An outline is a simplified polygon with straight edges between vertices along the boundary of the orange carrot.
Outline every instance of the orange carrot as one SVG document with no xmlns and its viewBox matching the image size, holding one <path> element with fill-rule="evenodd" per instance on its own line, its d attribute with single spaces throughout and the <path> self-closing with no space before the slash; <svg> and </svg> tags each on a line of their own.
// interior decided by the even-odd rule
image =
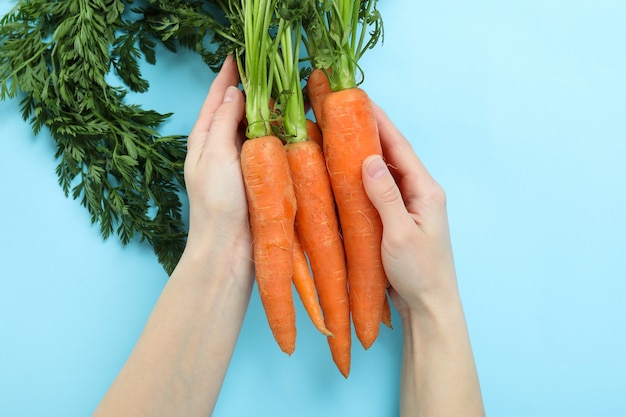
<svg viewBox="0 0 626 417">
<path fill-rule="evenodd" d="M 377 124 L 368 95 L 361 89 L 356 87 L 328 93 L 322 108 L 324 152 L 340 219 L 347 261 L 351 313 L 357 336 L 365 349 L 369 348 L 377 337 L 382 316 L 387 285 L 387 279 L 382 266 L 381 252 L 382 226 L 379 215 L 366 194 L 362 184 L 362 164 L 366 157 L 373 154 L 382 155 Z"/>
<path fill-rule="evenodd" d="M 325 97 L 331 92 L 328 78 L 324 70 L 317 68 L 313 69 L 308 78 L 306 87 L 307 91 L 307 95 L 317 123 L 321 128 L 323 124 L 322 105 Z"/>
<path fill-rule="evenodd" d="M 381 320 L 383 324 L 392 329 L 393 328 L 391 320 L 391 312 L 389 300 L 387 296 L 388 295 L 385 295 L 382 315 L 382 319 Z"/>
<path fill-rule="evenodd" d="M 323 139 L 321 131 L 318 124 L 308 118 L 306 121 L 306 127 L 309 140 L 316 142 L 323 150 Z"/>
<path fill-rule="evenodd" d="M 313 141 L 289 143 L 286 147 L 293 180 L 297 203 L 296 226 L 304 249 L 309 258 L 317 291 L 327 328 L 333 333 L 334 337 L 327 338 L 332 357 L 341 374 L 347 378 L 350 372 L 351 350 L 351 332 L 349 302 L 347 283 L 345 255 L 339 229 L 331 186 L 321 148 Z"/>
<path fill-rule="evenodd" d="M 326 328 L 320 305 L 318 301 L 315 285 L 309 267 L 304 250 L 301 245 L 298 234 L 296 229 L 294 245 L 294 267 L 293 282 L 303 304 L 314 326 L 324 335 L 332 337 L 334 335 Z"/>
<path fill-rule="evenodd" d="M 241 153 L 241 163 L 248 204 L 251 230 L 253 237 L 253 251 L 257 284 L 269 325 L 281 350 L 290 355 L 295 350 L 296 328 L 295 311 L 292 296 L 293 254 L 296 203 L 291 176 L 283 144 L 276 136 L 265 136 L 259 138 L 249 139 L 244 142 Z"/>
</svg>

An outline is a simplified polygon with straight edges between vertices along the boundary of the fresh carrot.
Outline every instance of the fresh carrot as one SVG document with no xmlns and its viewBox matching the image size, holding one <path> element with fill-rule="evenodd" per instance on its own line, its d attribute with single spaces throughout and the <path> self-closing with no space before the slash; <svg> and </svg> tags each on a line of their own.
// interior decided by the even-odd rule
<svg viewBox="0 0 626 417">
<path fill-rule="evenodd" d="M 390 328 L 393 328 L 391 320 L 391 311 L 389 299 L 388 298 L 386 294 L 385 296 L 382 315 L 382 316 L 381 320 L 384 325 Z"/>
<path fill-rule="evenodd" d="M 321 131 L 317 123 L 307 118 L 306 123 L 306 127 L 308 139 L 314 141 L 319 145 L 322 150 L 323 148 L 323 139 Z"/>
<path fill-rule="evenodd" d="M 333 359 L 342 375 L 347 377 L 350 370 L 351 328 L 345 257 L 329 178 L 321 148 L 317 143 L 309 139 L 299 63 L 302 29 L 300 21 L 281 18 L 278 25 L 277 35 L 280 39 L 280 51 L 275 58 L 276 107 L 281 109 L 280 118 L 282 127 L 280 136 L 286 143 L 285 147 L 290 168 L 297 202 L 296 221 L 296 229 L 303 248 L 309 259 L 314 280 L 326 326 L 334 336 L 327 339 Z"/>
<path fill-rule="evenodd" d="M 235 54 L 246 98 L 246 140 L 242 146 L 240 159 L 247 200 L 252 238 L 256 280 L 260 296 L 271 331 L 281 350 L 291 355 L 295 351 L 296 331 L 295 311 L 292 294 L 293 258 L 296 200 L 283 142 L 273 133 L 273 115 L 270 107 L 274 78 L 272 57 L 277 53 L 278 43 L 270 33 L 278 0 L 243 0 L 236 5 L 230 2 L 228 16 L 234 29 L 233 33 L 243 34 L 243 39 L 237 39 Z"/>
<path fill-rule="evenodd" d="M 296 203 L 289 167 L 282 142 L 276 136 L 267 136 L 244 141 L 241 153 L 241 163 L 247 199 L 253 243 L 253 251 L 257 284 L 268 322 L 275 338 L 282 351 L 290 355 L 295 349 L 296 329 L 295 310 L 292 297 L 293 256 Z"/>
<path fill-rule="evenodd" d="M 351 313 L 357 336 L 365 349 L 369 348 L 377 337 L 382 315 L 387 285 L 387 279 L 383 269 L 381 256 L 382 224 L 377 211 L 366 194 L 362 184 L 362 163 L 368 155 L 382 154 L 377 125 L 369 98 L 361 88 L 351 88 L 330 93 L 324 102 L 322 111 L 325 123 L 323 128 L 324 152 L 340 219 L 347 261 Z"/>
<path fill-rule="evenodd" d="M 330 0 L 330 6 L 323 2 L 316 2 L 315 12 L 304 23 L 306 35 L 305 45 L 313 67 L 322 71 L 322 75 L 327 76 L 330 90 L 322 101 L 321 120 L 324 153 L 338 210 L 347 261 L 350 308 L 357 337 L 365 349 L 369 348 L 376 339 L 382 318 L 387 280 L 382 266 L 381 255 L 382 226 L 378 214 L 363 189 L 361 174 L 363 160 L 373 154 L 382 154 L 377 125 L 369 98 L 365 92 L 357 86 L 362 82 L 363 71 L 358 62 L 366 50 L 371 49 L 383 35 L 382 19 L 376 7 L 377 0 Z M 315 79 L 315 75 L 310 85 L 314 91 Z"/>
<path fill-rule="evenodd" d="M 333 334 L 327 328 L 325 324 L 321 308 L 318 299 L 315 285 L 309 267 L 305 253 L 301 245 L 297 230 L 296 229 L 293 254 L 294 260 L 294 264 L 293 283 L 310 318 L 315 327 L 323 334 L 333 338 Z"/>
<path fill-rule="evenodd" d="M 321 128 L 323 124 L 322 113 L 322 104 L 326 96 L 331 92 L 328 77 L 325 71 L 319 68 L 314 68 L 308 77 L 307 82 L 306 89 L 309 102 L 317 123 Z"/>
<path fill-rule="evenodd" d="M 309 258 L 326 325 L 334 335 L 328 342 L 334 362 L 344 377 L 348 377 L 351 357 L 351 334 L 350 315 L 345 256 L 337 219 L 331 186 L 321 149 L 313 140 L 286 144 L 288 160 L 290 165 L 298 207 L 296 215 L 296 226 L 305 251 Z"/>
</svg>

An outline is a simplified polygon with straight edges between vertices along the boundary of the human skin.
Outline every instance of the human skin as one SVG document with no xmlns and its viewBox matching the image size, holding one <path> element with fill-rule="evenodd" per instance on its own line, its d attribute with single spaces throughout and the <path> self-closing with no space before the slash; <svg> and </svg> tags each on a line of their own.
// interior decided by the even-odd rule
<svg viewBox="0 0 626 417">
<path fill-rule="evenodd" d="M 403 343 L 400 394 L 400 415 L 420 417 L 476 417 L 485 415 L 478 377 L 458 288 L 448 224 L 445 192 L 429 173 L 415 153 L 410 144 L 382 110 L 374 104 L 374 110 L 378 123 L 384 159 L 375 155 L 367 158 L 363 165 L 363 182 L 368 196 L 380 214 L 383 226 L 382 260 L 390 285 L 389 293 L 402 321 Z"/>
<path fill-rule="evenodd" d="M 244 97 L 236 87 L 239 82 L 236 64 L 228 58 L 211 88 L 188 140 L 185 176 L 190 205 L 190 228 L 186 247 L 180 261 L 161 294 L 132 353 L 95 412 L 93 416 L 207 416 L 212 414 L 245 316 L 253 284 L 252 248 L 247 207 L 239 157 L 242 142 L 241 125 L 244 113 Z M 402 320 L 403 339 L 400 408 L 402 417 L 483 416 L 484 412 L 476 369 L 457 285 L 446 211 L 446 196 L 440 185 L 432 178 L 407 141 L 381 109 L 374 105 L 385 161 L 376 155 L 365 160 L 363 167 L 363 185 L 380 214 L 383 225 L 382 257 L 385 270 L 391 286 L 389 292 Z"/>
<path fill-rule="evenodd" d="M 245 316 L 253 284 L 253 266 L 247 208 L 239 161 L 239 153 L 243 136 L 239 133 L 244 111 L 244 98 L 236 87 L 239 81 L 235 63 L 228 59 L 212 86 L 188 140 L 188 151 L 185 163 L 185 178 L 190 204 L 190 226 L 187 244 L 181 259 L 162 292 L 132 353 L 95 412 L 93 416 L 208 416 L 212 413 Z"/>
</svg>

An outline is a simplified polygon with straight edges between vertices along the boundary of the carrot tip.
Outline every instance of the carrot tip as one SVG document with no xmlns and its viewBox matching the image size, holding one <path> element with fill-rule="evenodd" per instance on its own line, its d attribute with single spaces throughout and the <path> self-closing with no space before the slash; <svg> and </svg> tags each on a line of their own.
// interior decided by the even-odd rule
<svg viewBox="0 0 626 417">
<path fill-rule="evenodd" d="M 277 341 L 279 347 L 281 351 L 285 353 L 289 356 L 290 356 L 294 353 L 295 349 L 295 340 L 285 340 L 281 341 Z"/>
<path fill-rule="evenodd" d="M 328 337 L 334 337 L 334 334 L 327 329 L 325 328 L 323 329 L 318 329 L 321 333 Z"/>
<path fill-rule="evenodd" d="M 290 356 L 294 353 L 295 349 L 296 348 L 285 348 L 281 347 L 281 350 L 289 356 Z"/>
<path fill-rule="evenodd" d="M 365 350 L 369 349 L 373 344 L 376 338 L 376 337 L 372 338 L 364 339 L 359 338 L 359 340 L 361 343 L 361 344 Z"/>
</svg>

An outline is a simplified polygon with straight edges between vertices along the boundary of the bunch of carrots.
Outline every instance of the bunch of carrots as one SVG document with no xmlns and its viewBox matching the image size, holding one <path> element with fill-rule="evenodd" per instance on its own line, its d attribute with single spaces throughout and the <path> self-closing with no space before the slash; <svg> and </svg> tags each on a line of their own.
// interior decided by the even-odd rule
<svg viewBox="0 0 626 417">
<path fill-rule="evenodd" d="M 246 98 L 247 139 L 242 146 L 241 162 L 249 209 L 257 285 L 271 331 L 281 350 L 290 355 L 295 351 L 296 331 L 295 309 L 291 291 L 294 286 L 313 324 L 327 338 L 333 360 L 343 376 L 347 378 L 350 372 L 352 323 L 363 348 L 368 349 L 376 340 L 381 322 L 390 326 L 390 309 L 386 291 L 388 286 L 381 259 L 382 226 L 377 212 L 364 191 L 361 174 L 363 160 L 371 154 L 382 154 L 377 125 L 369 98 L 358 85 L 363 73 L 357 63 L 364 52 L 376 44 L 382 32 L 382 20 L 376 8 L 376 0 L 226 0 L 219 2 L 230 22 L 233 38 L 239 38 L 235 53 Z M 308 77 L 303 76 L 303 62 L 313 68 Z M 306 118 L 309 102 L 316 122 Z"/>
</svg>

